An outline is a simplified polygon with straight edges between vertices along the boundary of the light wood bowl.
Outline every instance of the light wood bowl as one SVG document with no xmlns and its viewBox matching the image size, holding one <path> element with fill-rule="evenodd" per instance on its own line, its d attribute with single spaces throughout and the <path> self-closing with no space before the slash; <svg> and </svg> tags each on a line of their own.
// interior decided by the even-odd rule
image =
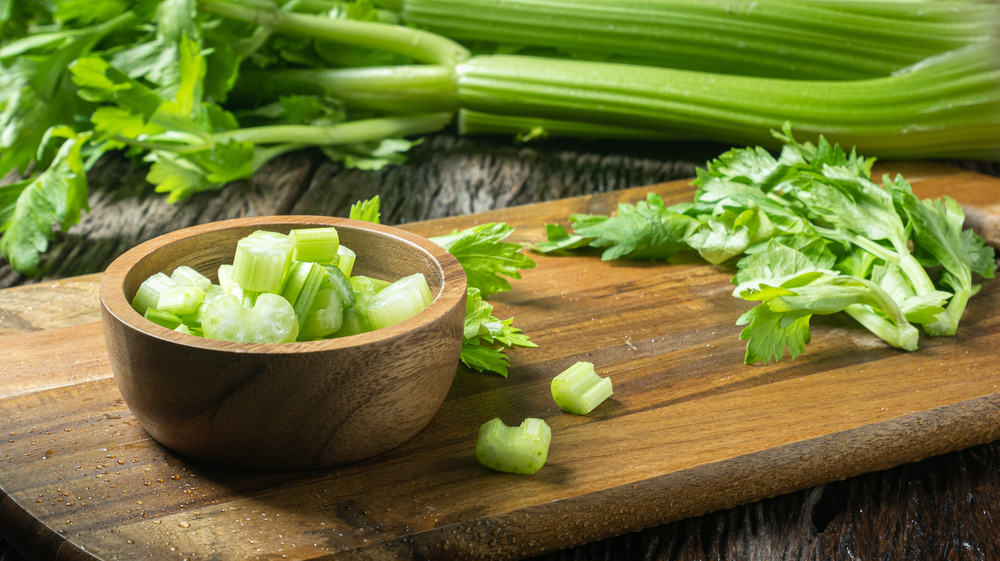
<svg viewBox="0 0 1000 561">
<path fill-rule="evenodd" d="M 181 455 L 220 465 L 261 470 L 300 470 L 333 466 L 368 458 L 402 444 L 426 426 L 440 407 L 456 373 L 462 340 L 467 280 L 458 260 L 433 242 L 399 229 L 352 220 L 313 216 L 274 216 L 237 219 L 190 227 L 152 239 L 126 252 L 106 269 L 100 287 L 104 332 L 113 375 L 126 404 L 153 438 Z M 170 274 L 177 265 L 188 265 L 215 280 L 219 264 L 232 262 L 237 240 L 258 229 L 286 232 L 296 227 L 336 226 L 342 243 L 357 253 L 355 273 L 391 280 L 422 271 L 436 299 L 424 311 L 401 323 L 375 331 L 338 339 L 277 344 L 253 344 L 222 341 L 178 333 L 146 320 L 129 305 L 140 283 L 156 271 Z"/>
</svg>

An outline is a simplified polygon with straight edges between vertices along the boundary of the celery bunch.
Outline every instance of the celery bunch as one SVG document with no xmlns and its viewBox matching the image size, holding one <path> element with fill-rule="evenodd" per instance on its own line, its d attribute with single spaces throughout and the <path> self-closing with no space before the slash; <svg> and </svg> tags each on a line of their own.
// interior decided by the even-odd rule
<svg viewBox="0 0 1000 561">
<path fill-rule="evenodd" d="M 759 304 L 737 320 L 747 344 L 746 363 L 777 361 L 786 353 L 795 358 L 810 340 L 809 322 L 812 316 L 844 312 L 895 348 L 916 350 L 919 336 L 918 326 L 930 336 L 953 336 L 970 298 L 979 290 L 973 275 L 992 279 L 997 266 L 993 249 L 971 230 L 963 230 L 964 213 L 953 199 L 920 200 L 903 177 L 884 177 L 880 186 L 869 175 L 875 159 L 862 157 L 820 137 L 818 144 L 795 141 L 788 126 L 774 136 L 784 143 L 778 158 L 760 148 L 731 149 L 698 172 L 694 202 L 666 207 L 660 197 L 650 194 L 644 202 L 620 205 L 615 216 L 571 215 L 569 229 L 556 224 L 548 227 L 549 239 L 535 248 L 546 253 L 589 247 L 603 248 L 603 259 L 668 257 L 680 251 L 696 251 L 709 263 L 719 263 L 738 257 L 734 296 Z"/>
<path fill-rule="evenodd" d="M 820 136 L 879 157 L 1000 158 L 1000 5 L 978 0 L 830 1 L 761 0 L 744 4 L 713 0 L 676 0 L 619 2 L 551 0 L 380 0 L 252 0 L 122 0 L 93 6 L 80 2 L 10 2 L 0 16 L 0 177 L 16 171 L 23 179 L 0 186 L 0 252 L 17 271 L 34 271 L 52 239 L 75 224 L 87 206 L 87 170 L 108 151 L 124 151 L 148 167 L 147 180 L 174 202 L 248 177 L 275 156 L 310 146 L 349 166 L 370 170 L 400 162 L 417 137 L 455 125 L 462 134 L 503 133 L 524 139 L 560 135 L 606 138 L 703 139 L 780 149 L 768 132 L 790 120 L 800 135 Z"/>
</svg>

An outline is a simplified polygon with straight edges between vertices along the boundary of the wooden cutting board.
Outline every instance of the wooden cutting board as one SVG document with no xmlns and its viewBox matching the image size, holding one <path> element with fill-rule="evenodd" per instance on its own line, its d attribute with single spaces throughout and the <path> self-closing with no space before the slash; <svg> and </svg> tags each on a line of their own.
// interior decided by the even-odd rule
<svg viewBox="0 0 1000 561">
<path fill-rule="evenodd" d="M 732 268 L 699 263 L 602 263 L 596 256 L 533 256 L 539 265 L 514 283 L 514 291 L 493 298 L 499 317 L 513 317 L 540 347 L 512 351 L 509 379 L 461 370 L 443 407 L 429 426 L 410 442 L 377 458 L 335 470 L 278 474 L 214 468 L 176 456 L 149 438 L 121 400 L 108 366 L 97 301 L 98 275 L 0 291 L 0 532 L 26 554 L 43 559 L 328 559 L 514 559 L 543 553 L 1000 439 L 1000 281 L 985 280 L 954 338 L 922 338 L 920 351 L 893 350 L 844 317 L 813 318 L 813 342 L 802 357 L 765 366 L 742 364 L 744 345 L 733 322 L 750 305 L 730 295 Z M 693 189 L 684 181 L 655 186 L 409 225 L 405 228 L 430 236 L 488 221 L 505 221 L 517 227 L 516 241 L 540 241 L 545 223 L 563 221 L 572 212 L 609 213 L 619 201 L 636 201 L 652 189 L 670 204 L 690 199 Z M 511 425 L 528 416 L 545 418 L 554 432 L 547 465 L 531 477 L 492 472 L 478 465 L 473 454 L 478 425 L 497 415 Z M 995 246 L 1000 240 L 1000 180 L 935 164 L 913 163 L 882 169 L 903 172 L 921 197 L 952 196 L 965 205 L 969 223 Z M 562 413 L 552 402 L 548 388 L 551 377 L 578 360 L 590 361 L 614 383 L 615 395 L 587 417 Z"/>
</svg>

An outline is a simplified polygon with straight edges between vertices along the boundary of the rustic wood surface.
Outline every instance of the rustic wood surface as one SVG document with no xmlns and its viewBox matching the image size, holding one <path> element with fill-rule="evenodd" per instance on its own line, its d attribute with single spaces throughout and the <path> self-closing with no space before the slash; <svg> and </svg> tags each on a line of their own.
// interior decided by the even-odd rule
<svg viewBox="0 0 1000 561">
<path fill-rule="evenodd" d="M 987 444 L 835 483 L 825 484 L 743 506 L 644 530 L 545 555 L 546 559 L 594 559 L 617 558 L 642 559 L 820 559 L 865 558 L 909 559 L 917 558 L 990 559 L 999 556 L 993 522 L 1000 513 L 999 455 L 995 444 Z M 15 372 L 1 377 L 4 386 L 0 393 L 6 395 L 40 393 L 54 398 L 67 392 L 65 364 L 74 364 L 70 387 L 102 388 L 109 395 L 113 395 L 113 384 L 108 385 L 106 368 L 100 373 L 100 346 L 93 343 L 99 331 L 95 330 L 93 311 L 79 310 L 78 301 L 96 293 L 97 276 L 86 276 L 55 282 L 43 282 L 2 292 L 4 300 L 0 305 L 7 348 L 16 349 L 7 367 Z M 643 178 L 681 168 L 688 164 L 659 166 L 654 159 L 626 158 L 607 160 L 611 156 L 597 156 L 595 160 L 604 162 L 591 169 L 589 177 L 605 166 L 620 170 L 613 173 L 612 179 L 586 183 L 591 191 L 611 191 L 623 186 L 658 182 L 660 178 Z M 220 479 L 194 483 L 180 479 L 191 474 L 184 465 L 165 455 L 157 460 L 146 457 L 140 464 L 166 476 L 164 482 L 148 478 L 149 486 L 174 492 L 170 499 L 176 499 L 179 493 L 190 494 L 194 505 L 206 487 L 215 486 Z M 514 151 L 503 167 L 518 161 L 518 154 L 528 160 L 539 157 L 546 170 L 558 169 L 557 162 L 566 161 L 564 172 L 572 184 L 579 184 L 578 167 L 572 163 L 574 159 L 588 160 L 577 152 L 547 153 L 521 148 Z M 12 520 L 13 527 L 0 526 L 0 533 L 19 543 L 46 544 L 58 543 L 61 538 L 48 530 L 22 520 Z M 514 191 L 507 177 L 518 177 L 523 189 L 536 191 L 555 182 L 545 174 L 531 179 L 532 173 L 527 172 L 522 175 L 492 175 L 493 180 L 483 180 L 485 185 L 507 185 L 499 192 Z M 907 177 L 927 177 L 932 179 L 924 183 L 943 190 L 954 182 L 946 176 L 955 174 L 932 165 L 917 164 L 907 167 Z M 469 205 L 471 210 L 477 210 L 472 197 L 466 197 L 464 202 L 457 202 L 463 197 L 446 195 L 451 204 L 429 195 L 422 212 L 447 214 L 467 212 L 462 205 Z M 51 344 L 64 344 L 68 340 L 79 341 L 64 352 L 55 353 L 50 362 L 27 362 L 36 371 L 29 374 L 16 371 L 25 364 L 25 357 L 36 356 Z M 120 222 L 118 231 L 121 237 L 128 237 L 125 231 L 135 231 L 140 224 L 148 224 L 166 212 L 162 209 L 132 215 L 136 223 Z M 525 374 L 520 382 L 504 381 L 527 384 L 534 372 L 544 375 L 557 366 L 540 359 L 537 364 L 528 359 L 529 354 L 525 353 L 523 367 Z M 149 208 L 157 206 L 155 198 L 140 194 L 119 199 L 118 203 L 96 208 L 113 208 L 105 211 L 116 219 L 130 207 L 129 201 L 153 199 Z M 350 195 L 336 195 L 322 189 L 324 204 L 347 205 L 363 195 L 359 186 L 357 191 Z M 582 210 L 601 212 L 609 211 L 616 198 L 616 194 L 592 198 Z M 115 235 L 81 233 L 82 244 L 101 249 L 111 255 L 115 254 L 114 244 L 100 245 L 95 242 L 105 236 L 109 241 Z M 538 220 L 545 213 L 535 214 L 532 206 L 521 213 L 500 215 L 511 217 L 510 221 L 538 227 Z M 47 455 L 46 443 L 32 443 L 12 434 L 8 441 L 35 454 Z M 541 327 L 536 337 L 542 341 L 559 339 L 552 332 L 560 329 L 555 323 L 547 323 L 540 318 L 529 318 Z M 983 194 L 998 188 L 980 176 L 966 174 L 963 178 L 974 182 L 973 193 Z M 100 471 L 102 462 L 108 463 L 113 470 L 117 459 L 78 457 L 86 470 Z M 93 437 L 94 427 L 84 427 L 69 435 L 58 435 L 61 443 L 71 443 L 84 438 L 87 432 Z M 67 507 L 66 500 L 82 512 L 88 510 L 76 502 L 88 500 L 69 495 L 51 499 L 53 506 Z M 704 510 L 719 508 L 698 497 L 699 489 L 692 489 L 684 499 Z M 236 486 L 269 486 L 275 482 L 245 476 L 239 481 L 228 482 Z M 519 317 L 526 315 L 514 292 L 502 305 Z M 245 206 L 225 207 L 227 211 L 266 214 L 270 212 L 255 212 L 267 204 L 255 205 L 251 199 Z M 490 162 L 484 169 L 504 160 L 502 148 L 485 153 L 473 150 Z M 987 235 L 990 223 L 988 205 L 982 215 L 970 213 Z M 433 229 L 463 225 L 462 217 L 431 222 Z M 946 451 L 926 444 L 911 459 Z M 945 439 L 960 446 L 968 446 L 975 441 L 960 442 L 967 434 L 960 435 L 953 432 Z M 699 281 L 713 285 L 726 280 L 720 273 L 712 273 Z M 62 267 L 80 253 L 79 247 L 74 254 L 71 250 L 51 263 L 60 263 Z M 601 534 L 599 530 L 581 529 L 576 539 L 587 540 Z M 107 422 L 126 431 L 139 431 L 134 427 L 124 427 L 124 420 L 108 418 Z M 890 466 L 894 462 L 887 458 L 869 458 L 877 468 Z M 302 173 L 301 167 L 288 164 L 278 176 Z M 111 401 L 107 409 L 113 417 L 123 413 L 121 404 Z M 459 152 L 463 142 L 445 138 L 434 142 L 444 143 Z M 332 515 L 340 518 L 353 516 L 355 521 L 364 519 L 361 514 L 339 511 Z M 21 552 L 42 557 L 54 553 L 39 546 L 38 550 Z M 182 535 L 179 519 L 171 519 L 176 525 L 164 534 Z M 87 531 L 84 525 L 62 527 L 69 534 Z M 303 177 L 316 177 L 327 165 L 319 164 Z M 15 555 L 8 546 L 0 545 L 0 559 Z M 0 500 L 0 513 L 7 512 L 11 505 L 2 503 L 10 496 L 5 494 Z M 50 277 L 56 277 L 69 269 L 52 266 Z M 640 267 L 628 272 L 645 279 L 648 272 Z M 344 175 L 355 176 L 352 172 L 332 170 L 327 178 Z M 311 190 L 307 190 L 289 198 L 298 201 L 307 198 Z M 193 213 L 186 220 L 199 221 L 207 216 L 187 209 Z M 460 384 L 456 390 L 461 395 L 477 391 Z M 583 272 L 593 264 L 591 260 L 576 261 Z M 761 495 L 747 495 L 744 499 L 749 500 L 773 494 L 776 487 Z M 37 465 L 44 466 L 57 458 L 55 447 L 51 447 L 52 457 Z M 8 275 L 6 279 L 14 279 L 10 284 L 26 284 L 25 279 L 17 279 L 17 275 Z M 996 348 L 995 340 L 983 339 L 989 352 Z M 808 352 L 821 355 L 824 347 L 814 345 Z M 519 203 L 516 196 L 494 206 Z M 398 515 L 415 524 L 420 523 L 421 517 L 408 517 Z M 531 228 L 522 228 L 518 235 L 532 236 Z M 303 207 L 293 203 L 290 212 L 304 212 Z M 437 166 L 430 161 L 415 164 L 433 169 Z M 574 537 L 562 536 L 564 544 L 574 544 Z M 970 412 L 972 417 L 992 413 L 976 410 Z M 387 209 L 408 208 L 404 205 L 390 203 Z M 396 180 L 385 184 L 406 186 L 406 181 Z M 185 225 L 166 220 L 169 229 Z M 984 291 L 984 298 L 996 298 L 996 292 Z M 728 297 L 720 301 L 726 306 L 736 306 Z M 400 212 L 395 222 L 406 221 L 406 213 Z M 102 231 L 95 226 L 80 228 L 88 232 Z M 133 514 L 142 511 L 143 507 L 129 505 Z M 155 500 L 146 507 L 152 513 L 158 504 Z M 137 448 L 145 449 L 140 437 L 135 439 Z M 939 434 L 950 433 L 947 427 L 936 428 Z M 628 348 L 627 341 L 617 347 L 622 353 Z M 423 499 L 432 496 L 436 491 L 423 491 Z M 15 462 L 14 458 L 5 452 L 5 462 Z M 148 234 L 134 234 L 133 243 Z M 99 190 L 94 199 L 99 202 L 103 200 Z M 412 228 L 419 230 L 427 225 L 413 224 Z M 427 170 L 427 178 L 435 177 L 435 172 Z M 726 352 L 733 355 L 735 347 L 730 346 Z M 980 403 L 988 409 L 996 403 Z M 532 273 L 542 275 L 543 266 Z M 35 437 L 48 441 L 51 435 Z M 728 309 L 707 314 L 733 312 Z M 726 344 L 719 340 L 720 353 Z M 563 348 L 559 353 L 571 353 L 570 349 Z M 684 191 L 675 191 L 674 196 L 682 196 Z M 167 472 L 180 476 L 175 481 Z M 342 203 L 328 203 L 338 197 Z M 623 529 L 642 527 L 640 523 Z M 450 181 L 459 174 L 453 170 Z M 829 325 L 835 332 L 841 326 Z M 459 160 L 467 161 L 469 157 L 458 156 Z M 675 324 L 685 321 L 674 317 Z M 752 480 L 753 474 L 747 473 L 745 477 Z M 626 184 L 616 184 L 625 177 Z M 69 274 L 89 272 L 84 269 Z M 889 449 L 898 450 L 890 442 Z M 122 469 L 135 475 L 137 471 Z M 463 208 L 456 212 L 446 209 Z M 167 211 L 182 211 L 167 207 Z M 970 376 L 981 381 L 982 376 Z M 40 472 L 37 477 L 44 478 L 44 473 Z M 69 548 L 64 548 L 62 553 L 67 554 Z M 40 408 L 36 415 L 44 415 Z M 25 540 L 25 535 L 36 539 Z M 621 166 L 630 171 L 621 172 Z M 437 178 L 442 177 L 438 167 Z M 642 365 L 633 365 L 639 371 Z M 481 379 L 471 378 L 477 384 Z M 696 509 L 687 514 L 697 514 Z"/>
</svg>

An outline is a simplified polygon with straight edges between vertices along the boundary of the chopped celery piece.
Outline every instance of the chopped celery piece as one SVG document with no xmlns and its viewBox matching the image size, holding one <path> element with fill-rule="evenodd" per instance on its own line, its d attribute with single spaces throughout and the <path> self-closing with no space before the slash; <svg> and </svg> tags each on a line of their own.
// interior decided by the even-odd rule
<svg viewBox="0 0 1000 561">
<path fill-rule="evenodd" d="M 224 293 L 221 287 L 215 284 L 210 284 L 205 291 L 205 296 L 201 303 L 193 313 L 182 315 L 182 321 L 187 327 L 200 330 L 204 312 L 207 307 L 215 298 Z"/>
<path fill-rule="evenodd" d="M 293 242 L 289 236 L 279 233 L 259 230 L 239 240 L 233 262 L 232 278 L 242 289 L 258 292 L 279 292 L 283 279 L 292 259 Z"/>
<path fill-rule="evenodd" d="M 356 261 L 356 253 L 352 250 L 345 246 L 340 245 L 338 249 L 338 254 L 337 267 L 343 272 L 345 276 L 350 277 L 353 271 L 353 267 Z"/>
<path fill-rule="evenodd" d="M 340 330 L 344 324 L 345 308 L 336 289 L 328 288 L 318 292 L 315 297 L 312 306 L 301 325 L 298 337 L 300 341 L 314 340 L 330 336 Z"/>
<path fill-rule="evenodd" d="M 313 262 L 293 261 L 284 279 L 279 295 L 287 300 L 292 306 L 300 323 L 309 311 L 323 281 L 327 279 L 327 273 L 323 266 Z"/>
<path fill-rule="evenodd" d="M 189 334 L 187 335 L 193 334 L 191 330 L 188 326 L 183 323 L 181 323 L 173 330 L 180 333 Z"/>
<path fill-rule="evenodd" d="M 364 310 L 373 299 L 380 289 L 371 277 L 360 276 L 349 277 L 349 283 L 353 292 L 355 293 L 355 307 Z"/>
<path fill-rule="evenodd" d="M 202 330 L 205 337 L 216 339 L 254 343 L 278 343 L 295 341 L 299 330 L 298 322 L 291 304 L 279 295 L 264 292 L 257 297 L 255 305 L 251 308 L 245 308 L 235 296 L 227 294 L 215 298 L 205 309 L 202 324 Z"/>
<path fill-rule="evenodd" d="M 387 286 L 376 293 L 362 310 L 367 314 L 374 329 L 378 329 L 398 323 L 416 315 L 430 304 L 433 298 L 423 273 L 417 273 L 403 278 Z"/>
<path fill-rule="evenodd" d="M 313 262 L 321 264 L 335 263 L 338 259 L 339 241 L 339 235 L 335 227 L 318 227 L 305 229 L 295 229 L 290 231 L 289 236 L 293 243 L 293 260 Z"/>
<path fill-rule="evenodd" d="M 177 285 L 186 286 L 195 286 L 205 291 L 212 284 L 211 280 L 194 269 L 188 266 L 178 266 L 173 272 L 170 277 Z"/>
<path fill-rule="evenodd" d="M 170 329 L 175 329 L 182 324 L 182 318 L 176 314 L 154 308 L 148 308 L 144 315 L 145 318 L 157 324 Z"/>
<path fill-rule="evenodd" d="M 238 298 L 242 298 L 242 287 L 239 286 L 233 278 L 233 268 L 232 264 L 224 264 L 219 266 L 218 273 L 217 272 L 220 287 L 224 293 L 233 295 Z"/>
<path fill-rule="evenodd" d="M 148 309 L 157 307 L 158 302 L 160 295 L 169 289 L 175 287 L 176 283 L 169 276 L 161 272 L 152 275 L 142 282 L 135 295 L 132 301 L 132 307 L 141 314 L 145 314 Z"/>
<path fill-rule="evenodd" d="M 498 471 L 521 474 L 531 474 L 537 472 L 546 461 L 551 438 L 551 430 L 544 420 L 536 418 L 527 418 L 518 426 L 508 427 L 497 417 L 480 426 L 476 448 L 476 456 L 479 462 L 486 467 Z"/>
<path fill-rule="evenodd" d="M 367 315 L 356 307 L 345 310 L 342 328 L 333 334 L 334 337 L 343 337 L 368 332 L 374 330 Z"/>
<path fill-rule="evenodd" d="M 565 411 L 580 415 L 587 414 L 613 394 L 611 378 L 598 376 L 594 370 L 594 366 L 591 362 L 579 361 L 555 377 L 551 383 L 551 394 L 556 404 Z"/>
<path fill-rule="evenodd" d="M 349 308 L 354 306 L 356 302 L 356 298 L 354 290 L 347 275 L 337 266 L 330 265 L 324 267 L 327 273 L 327 282 L 329 286 L 337 291 L 344 308 Z"/>
<path fill-rule="evenodd" d="M 159 296 L 156 307 L 157 309 L 175 314 L 179 316 L 183 315 L 194 314 L 204 299 L 206 293 L 200 287 L 190 286 L 176 286 L 168 289 Z"/>
</svg>

